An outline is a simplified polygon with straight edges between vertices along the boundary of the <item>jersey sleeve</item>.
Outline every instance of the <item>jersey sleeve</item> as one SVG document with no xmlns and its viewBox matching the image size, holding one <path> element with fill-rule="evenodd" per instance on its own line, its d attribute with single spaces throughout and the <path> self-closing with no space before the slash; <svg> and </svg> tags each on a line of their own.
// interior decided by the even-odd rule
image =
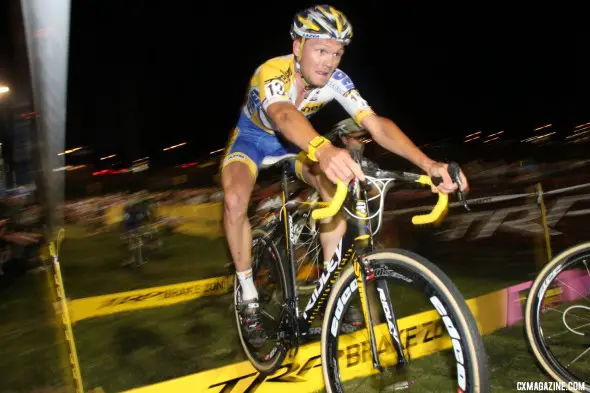
<svg viewBox="0 0 590 393">
<path fill-rule="evenodd" d="M 334 73 L 330 86 L 332 89 L 334 97 L 347 112 L 355 121 L 360 127 L 364 118 L 375 113 L 365 99 L 361 95 L 350 78 L 342 71 L 339 70 Z"/>
<path fill-rule="evenodd" d="M 261 105 L 265 113 L 271 104 L 278 102 L 289 102 L 285 76 L 281 69 L 275 65 L 266 63 L 260 66 L 258 77 L 258 86 L 260 97 Z"/>
</svg>

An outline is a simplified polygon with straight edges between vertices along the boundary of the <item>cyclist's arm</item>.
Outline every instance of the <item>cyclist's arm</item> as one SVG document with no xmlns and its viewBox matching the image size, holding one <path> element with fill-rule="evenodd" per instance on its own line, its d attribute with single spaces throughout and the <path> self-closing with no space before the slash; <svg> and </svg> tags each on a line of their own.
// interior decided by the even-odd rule
<svg viewBox="0 0 590 393">
<path fill-rule="evenodd" d="M 430 173 L 429 169 L 436 163 L 429 158 L 390 120 L 377 115 L 360 93 L 350 78 L 340 70 L 341 74 L 332 87 L 337 100 L 355 121 L 358 124 L 371 134 L 372 139 L 384 148 L 408 160 L 426 172 Z"/>
<path fill-rule="evenodd" d="M 288 102 L 278 102 L 268 106 L 267 113 L 280 132 L 288 139 L 303 150 L 307 152 L 309 142 L 315 137 L 319 135 L 310 122 L 302 113 L 298 111 L 292 103 Z"/>
<path fill-rule="evenodd" d="M 269 106 L 267 112 L 281 133 L 305 152 L 309 152 L 308 144 L 314 137 L 319 135 L 314 129 L 308 119 L 295 108 L 292 103 L 278 102 Z M 354 175 L 363 181 L 365 179 L 360 166 L 350 156 L 346 150 L 336 148 L 330 143 L 326 143 L 315 151 L 315 155 L 319 162 L 321 168 L 326 175 L 332 182 L 336 183 L 338 179 L 345 181 L 350 181 Z"/>
<path fill-rule="evenodd" d="M 384 148 L 408 160 L 429 174 L 431 167 L 437 163 L 425 155 L 393 121 L 375 114 L 371 114 L 363 119 L 362 126 L 370 133 L 373 140 Z"/>
<path fill-rule="evenodd" d="M 288 99 L 288 86 L 283 77 L 284 71 L 267 64 L 261 67 L 258 74 L 258 87 L 262 109 L 265 114 L 285 137 L 305 152 L 309 154 L 309 143 L 319 134 L 307 119 Z M 354 175 L 364 181 L 364 175 L 360 167 L 350 156 L 346 150 L 338 149 L 328 142 L 317 148 L 315 155 L 322 170 L 331 181 L 336 183 L 338 179 L 348 182 Z"/>
<path fill-rule="evenodd" d="M 362 125 L 370 133 L 374 141 L 386 149 L 408 160 L 423 170 L 430 176 L 442 177 L 443 182 L 437 186 L 432 186 L 432 192 L 440 191 L 446 194 L 456 191 L 457 187 L 449 175 L 447 169 L 447 164 L 434 161 L 424 154 L 405 134 L 392 120 L 373 114 L 363 118 Z M 463 192 L 468 188 L 468 184 L 462 170 L 460 174 Z"/>
<path fill-rule="evenodd" d="M 307 119 L 291 102 L 288 97 L 289 86 L 285 82 L 283 75 L 285 71 L 273 64 L 265 63 L 260 68 L 258 72 L 258 87 L 262 108 L 266 116 L 283 135 L 290 141 L 302 149 L 307 152 L 308 148 L 308 143 L 319 134 Z"/>
</svg>

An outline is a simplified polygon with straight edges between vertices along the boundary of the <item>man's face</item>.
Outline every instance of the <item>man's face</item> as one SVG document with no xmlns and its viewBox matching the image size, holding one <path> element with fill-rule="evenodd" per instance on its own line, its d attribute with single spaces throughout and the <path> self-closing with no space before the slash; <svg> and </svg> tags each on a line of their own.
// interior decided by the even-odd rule
<svg viewBox="0 0 590 393">
<path fill-rule="evenodd" d="M 306 80 L 315 86 L 322 87 L 328 82 L 333 72 L 338 66 L 344 52 L 344 48 L 343 44 L 337 41 L 329 39 L 306 39 L 302 47 L 300 40 L 296 40 L 294 44 L 294 53 L 296 57 L 302 50 L 302 55 L 300 63 L 301 67 L 301 71 Z"/>
<path fill-rule="evenodd" d="M 364 144 L 354 137 L 344 135 L 340 137 L 342 142 L 347 148 L 354 148 L 363 150 Z"/>
</svg>

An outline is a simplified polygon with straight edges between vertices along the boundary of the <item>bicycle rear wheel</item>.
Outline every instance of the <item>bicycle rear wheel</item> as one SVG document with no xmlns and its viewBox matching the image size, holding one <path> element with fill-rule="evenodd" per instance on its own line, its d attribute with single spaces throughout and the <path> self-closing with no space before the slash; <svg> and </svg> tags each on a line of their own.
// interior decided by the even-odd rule
<svg viewBox="0 0 590 393">
<path fill-rule="evenodd" d="M 403 250 L 391 249 L 371 253 L 362 257 L 369 262 L 373 276 L 367 282 L 366 289 L 369 301 L 373 321 L 379 360 L 383 370 L 379 371 L 373 367 L 367 327 L 350 334 L 341 331 L 341 317 L 353 303 L 360 299 L 354 266 L 349 266 L 332 289 L 323 323 L 321 340 L 323 376 L 327 392 L 366 391 L 395 391 L 410 387 L 412 392 L 426 391 L 484 393 L 489 391 L 487 359 L 482 340 L 475 321 L 463 297 L 452 282 L 441 270 L 419 255 Z M 396 300 L 395 315 L 407 314 L 407 318 L 398 319 L 401 340 L 408 362 L 401 371 L 396 369 L 397 357 L 389 333 L 388 322 L 392 321 L 390 311 L 383 312 L 385 297 Z M 376 294 L 375 281 L 385 279 L 391 289 Z M 453 350 L 441 352 L 439 346 Z M 421 310 L 418 306 L 421 300 L 424 304 Z M 436 355 L 424 356 L 437 351 Z M 404 294 L 404 302 L 399 298 Z M 449 371 L 441 371 L 445 366 Z M 414 360 L 410 357 L 423 358 Z"/>
<path fill-rule="evenodd" d="M 542 367 L 555 381 L 563 383 L 573 392 L 590 392 L 590 335 L 590 298 L 587 287 L 580 285 L 583 281 L 590 282 L 590 243 L 584 243 L 564 251 L 551 261 L 540 271 L 532 284 L 526 301 L 524 318 L 527 340 L 536 358 Z M 575 385 L 581 385 L 586 382 L 586 390 L 576 390 Z M 553 294 L 563 297 L 556 302 L 550 301 Z M 545 330 L 541 326 L 541 320 L 546 321 Z M 572 282 L 567 276 L 578 276 Z M 567 299 L 564 295 L 565 290 L 569 292 Z M 573 268 L 579 263 L 579 269 Z M 570 384 L 575 381 L 579 384 Z"/>
<path fill-rule="evenodd" d="M 241 301 L 241 287 L 236 274 L 234 280 L 234 310 L 239 338 L 244 351 L 251 364 L 262 374 L 269 374 L 276 370 L 282 363 L 287 353 L 287 349 L 282 340 L 278 337 L 283 319 L 284 304 L 287 292 L 286 287 L 286 279 L 281 260 L 281 255 L 278 251 L 273 241 L 272 233 L 259 229 L 253 229 L 252 234 L 252 265 L 254 281 L 258 292 L 264 327 L 268 337 L 267 341 L 262 347 L 257 348 L 248 343 L 243 334 L 241 326 L 241 319 L 238 308 Z"/>
</svg>

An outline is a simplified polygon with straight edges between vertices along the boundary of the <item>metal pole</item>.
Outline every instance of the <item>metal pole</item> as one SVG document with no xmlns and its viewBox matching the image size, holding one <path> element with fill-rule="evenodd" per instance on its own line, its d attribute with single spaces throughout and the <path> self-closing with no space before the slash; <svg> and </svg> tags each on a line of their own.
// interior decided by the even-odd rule
<svg viewBox="0 0 590 393">
<path fill-rule="evenodd" d="M 547 217 L 547 212 L 543 196 L 543 192 L 542 188 L 541 183 L 537 183 L 536 187 L 537 189 L 537 202 L 540 207 L 541 211 L 541 218 L 544 231 L 545 246 L 547 259 L 545 264 L 552 260 L 552 252 L 550 234 Z"/>
<path fill-rule="evenodd" d="M 70 0 L 64 0 L 21 0 L 21 4 L 26 38 L 34 106 L 37 114 L 36 135 L 36 155 L 39 159 L 37 171 L 38 186 L 44 197 L 44 205 L 49 228 L 51 232 L 61 223 L 57 207 L 63 201 L 64 175 L 63 171 L 53 172 L 52 168 L 63 167 L 64 156 L 57 156 L 58 151 L 63 151 L 65 140 L 65 125 L 67 102 L 66 98 L 67 90 L 68 54 L 70 23 Z"/>
<path fill-rule="evenodd" d="M 59 206 L 64 202 L 64 171 L 53 172 L 53 168 L 64 167 L 64 157 L 56 154 L 65 150 L 65 133 L 67 102 L 67 87 L 70 29 L 70 0 L 20 0 L 26 39 L 33 100 L 36 116 L 36 142 L 35 155 L 38 159 L 37 176 L 37 188 L 40 192 L 51 240 L 49 245 L 56 289 L 60 306 L 58 314 L 61 318 L 63 324 L 70 357 L 70 364 L 77 393 L 83 393 L 84 390 L 76 348 L 59 261 L 59 247 L 64 235 L 63 228 L 55 234 L 55 229 L 62 224 L 62 218 L 59 214 Z"/>
</svg>

